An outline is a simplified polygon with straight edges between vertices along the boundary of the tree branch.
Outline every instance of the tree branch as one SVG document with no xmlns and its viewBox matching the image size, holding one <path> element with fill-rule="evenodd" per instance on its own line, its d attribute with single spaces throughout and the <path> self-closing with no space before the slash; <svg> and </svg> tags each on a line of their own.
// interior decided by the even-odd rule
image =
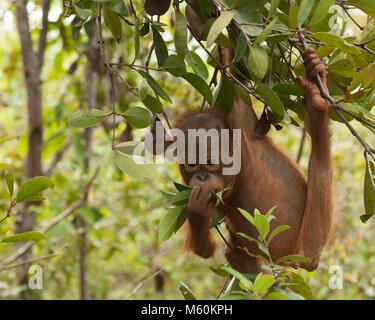
<svg viewBox="0 0 375 320">
<path fill-rule="evenodd" d="M 68 141 L 62 149 L 56 153 L 53 160 L 49 166 L 45 171 L 45 175 L 47 176 L 51 176 L 55 170 L 58 164 L 63 158 L 63 157 L 72 144 L 72 140 Z"/>
<path fill-rule="evenodd" d="M 143 280 L 135 287 L 131 293 L 125 300 L 129 300 L 132 296 L 134 296 L 137 291 L 142 288 L 144 284 L 151 280 L 163 271 L 160 267 L 157 271 L 150 276 Z"/>
<path fill-rule="evenodd" d="M 42 19 L 42 27 L 40 32 L 38 50 L 37 54 L 39 63 L 39 68 L 41 69 L 43 63 L 45 50 L 47 41 L 48 25 L 48 15 L 50 7 L 51 1 L 52 0 L 43 0 L 42 9 L 43 14 Z"/>
<path fill-rule="evenodd" d="M 4 267 L 0 266 L 0 272 L 18 267 L 26 264 L 30 264 L 35 262 L 52 258 L 59 255 L 62 250 L 68 247 L 68 245 L 66 244 L 55 251 L 54 253 L 44 256 L 23 261 L 19 263 Z"/>
</svg>

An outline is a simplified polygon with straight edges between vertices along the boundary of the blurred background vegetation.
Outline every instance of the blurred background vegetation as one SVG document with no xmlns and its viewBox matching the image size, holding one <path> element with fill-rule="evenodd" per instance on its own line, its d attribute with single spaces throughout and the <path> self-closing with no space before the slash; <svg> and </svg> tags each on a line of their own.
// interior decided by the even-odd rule
<svg viewBox="0 0 375 320">
<path fill-rule="evenodd" d="M 67 126 L 67 117 L 82 104 L 85 96 L 88 60 L 85 54 L 88 39 L 84 31 L 77 38 L 70 25 L 72 18 L 65 18 L 61 1 L 52 1 L 48 18 L 50 22 L 42 76 L 43 118 L 44 132 L 42 158 L 43 166 L 48 168 L 59 152 L 64 149 L 63 157 L 50 176 L 55 185 L 54 189 L 45 193 L 47 199 L 41 205 L 33 208 L 37 213 L 37 230 L 45 225 L 76 200 L 81 198 L 84 186 L 99 166 L 100 171 L 89 192 L 87 202 L 74 214 L 62 221 L 49 231 L 47 240 L 40 241 L 33 246 L 33 256 L 40 257 L 54 252 L 63 245 L 69 245 L 57 257 L 37 262 L 44 270 L 44 288 L 32 296 L 42 299 L 78 299 L 82 293 L 80 266 L 85 268 L 86 299 L 182 299 L 178 281 L 186 283 L 200 299 L 215 299 L 225 280 L 212 273 L 209 267 L 224 263 L 224 242 L 215 234 L 221 247 L 213 259 L 204 260 L 182 250 L 184 238 L 182 231 L 163 244 L 158 243 L 158 224 L 167 211 L 163 207 L 166 203 L 159 190 L 172 188 L 174 181 L 181 182 L 176 164 L 157 165 L 157 176 L 145 181 L 131 178 L 120 171 L 113 162 L 111 122 L 104 122 L 93 128 L 90 149 L 85 148 L 85 138 L 80 130 Z M 315 272 L 298 271 L 311 286 L 317 299 L 375 299 L 375 219 L 363 224 L 359 217 L 364 214 L 363 187 L 365 168 L 362 148 L 344 125 L 332 121 L 332 151 L 334 167 L 336 225 L 333 238 L 323 253 L 320 266 Z M 10 0 L 0 2 L 0 150 L 0 171 L 12 171 L 16 178 L 16 184 L 20 187 L 24 174 L 24 163 L 27 152 L 27 139 L 26 94 L 21 57 L 20 41 L 16 26 L 14 6 Z M 183 81 L 165 73 L 158 75 L 158 80 L 173 99 L 173 103 L 164 106 L 167 114 L 172 119 L 185 109 L 199 107 L 203 98 Z M 269 134 L 294 160 L 297 156 L 302 134 L 301 128 L 286 125 L 280 132 L 272 128 Z M 134 54 L 133 28 L 124 28 L 120 44 L 111 43 L 112 60 L 132 61 Z M 0 271 L 0 299 L 15 299 L 25 288 L 17 283 L 16 269 Z M 27 7 L 33 41 L 37 40 L 41 25 L 42 11 L 40 1 L 29 0 Z M 329 267 L 338 264 L 343 270 L 343 290 L 331 290 L 328 285 L 330 276 Z M 123 110 L 139 105 L 139 101 L 122 86 L 119 90 L 119 108 Z M 109 84 L 105 79 L 97 79 L 98 107 L 111 111 L 111 106 L 104 96 Z M 0 225 L 1 238 L 12 235 L 16 217 L 12 215 Z M 0 185 L 0 213 L 5 215 L 10 200 L 4 181 Z M 147 59 L 153 37 L 149 33 L 141 42 L 139 60 L 143 61 Z M 12 244 L 0 243 L 0 262 L 15 252 Z M 128 83 L 137 87 L 141 79 L 137 73 L 128 69 L 124 75 Z M 361 125 L 354 126 L 370 144 L 375 145 L 375 136 Z M 300 163 L 306 173 L 310 147 L 307 140 Z M 347 20 L 344 33 L 355 35 L 359 28 Z M 358 10 L 352 10 L 352 14 L 361 25 L 366 24 L 366 17 Z M 115 130 L 117 140 L 127 127 L 125 121 L 119 121 Z M 160 273 L 141 287 L 142 281 L 161 269 Z M 254 108 L 259 115 L 262 111 L 262 106 L 254 99 Z M 166 42 L 172 42 L 172 33 L 162 35 Z M 161 18 L 168 23 L 174 16 L 168 13 Z M 87 253 L 82 253 L 82 238 L 86 242 Z M 156 59 L 152 55 L 151 66 L 156 65 Z M 104 30 L 104 36 L 109 37 L 109 30 Z M 88 167 L 84 162 L 88 157 L 90 162 Z M 204 51 L 198 51 L 204 59 Z M 142 129 L 133 134 L 139 135 Z"/>
</svg>

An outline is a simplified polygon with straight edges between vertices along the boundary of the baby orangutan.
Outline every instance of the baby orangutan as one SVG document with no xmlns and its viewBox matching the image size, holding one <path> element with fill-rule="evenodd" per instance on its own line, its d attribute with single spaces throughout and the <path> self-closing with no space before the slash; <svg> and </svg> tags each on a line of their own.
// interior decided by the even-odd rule
<svg viewBox="0 0 375 320">
<path fill-rule="evenodd" d="M 270 222 L 270 232 L 281 224 L 289 225 L 290 229 L 279 234 L 270 244 L 270 253 L 274 261 L 283 256 L 297 254 L 310 258 L 310 262 L 300 263 L 301 267 L 311 271 L 317 268 L 321 252 L 327 241 L 331 229 L 332 219 L 332 172 L 330 156 L 330 146 L 328 110 L 329 104 L 322 96 L 313 79 L 319 74 L 326 89 L 326 68 L 313 49 L 307 49 L 303 54 L 307 77 L 298 79 L 299 84 L 305 91 L 306 114 L 312 143 L 307 180 L 298 166 L 266 136 L 258 138 L 253 134 L 258 119 L 253 109 L 236 95 L 231 112 L 226 116 L 214 110 L 189 114 L 179 121 L 176 127 L 187 133 L 189 129 L 218 129 L 241 129 L 241 152 L 233 151 L 233 156 L 240 157 L 241 168 L 239 174 L 223 175 L 225 165 L 221 159 L 212 159 L 211 149 L 207 150 L 207 163 L 199 163 L 197 156 L 189 158 L 185 163 L 179 165 L 181 174 L 185 183 L 193 189 L 187 207 L 188 218 L 186 247 L 202 257 L 208 258 L 215 252 L 216 244 L 210 230 L 213 213 L 216 206 L 224 215 L 230 237 L 229 241 L 230 247 L 226 247 L 226 257 L 232 267 L 241 272 L 259 273 L 261 265 L 261 260 L 251 257 L 238 247 L 247 247 L 250 252 L 259 255 L 264 255 L 256 244 L 238 236 L 239 231 L 255 238 L 258 234 L 256 230 L 239 212 L 237 208 L 242 208 L 252 214 L 256 208 L 263 214 L 273 207 L 277 206 L 273 214 L 276 218 Z M 211 191 L 216 191 L 228 188 L 223 195 L 224 204 L 220 204 L 211 197 Z M 198 143 L 197 154 L 201 151 Z"/>
</svg>

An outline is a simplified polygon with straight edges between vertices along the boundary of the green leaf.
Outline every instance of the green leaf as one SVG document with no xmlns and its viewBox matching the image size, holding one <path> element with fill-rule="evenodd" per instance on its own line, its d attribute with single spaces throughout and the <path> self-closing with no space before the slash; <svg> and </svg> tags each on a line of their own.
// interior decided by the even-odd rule
<svg viewBox="0 0 375 320">
<path fill-rule="evenodd" d="M 304 298 L 300 295 L 294 292 L 286 292 L 286 293 L 288 296 L 290 300 L 304 300 Z"/>
<path fill-rule="evenodd" d="M 281 225 L 277 227 L 271 232 L 271 233 L 268 239 L 269 242 L 271 242 L 271 241 L 275 236 L 284 231 L 290 229 L 290 226 L 286 225 Z"/>
<path fill-rule="evenodd" d="M 314 1 L 308 0 L 302 0 L 302 1 L 299 7 L 298 18 L 298 26 L 301 26 L 306 20 L 310 14 L 312 9 L 314 5 Z"/>
<path fill-rule="evenodd" d="M 222 12 L 222 13 L 215 21 L 212 25 L 208 34 L 207 39 L 207 47 L 209 48 L 212 46 L 219 35 L 223 30 L 223 29 L 227 27 L 233 18 L 234 16 L 233 12 L 229 11 L 225 11 L 227 12 Z"/>
<path fill-rule="evenodd" d="M 11 197 L 13 196 L 14 186 L 14 175 L 12 173 L 8 172 L 6 172 L 4 176 L 6 183 L 7 183 L 8 191 Z"/>
<path fill-rule="evenodd" d="M 260 44 L 264 41 L 265 41 L 267 37 L 271 34 L 275 25 L 277 21 L 277 18 L 274 19 L 274 20 L 270 22 L 260 35 L 259 35 L 254 43 L 255 44 Z"/>
<path fill-rule="evenodd" d="M 174 41 L 177 54 L 183 58 L 185 57 L 187 45 L 187 22 L 185 17 L 180 11 L 176 10 L 175 13 L 176 17 L 174 37 Z"/>
<path fill-rule="evenodd" d="M 160 190 L 163 196 L 169 201 L 173 199 L 176 195 L 177 193 L 172 192 L 164 190 Z"/>
<path fill-rule="evenodd" d="M 250 256 L 263 261 L 266 263 L 270 263 L 269 262 L 266 258 L 261 255 L 254 254 L 249 251 L 247 247 L 241 247 L 243 248 L 239 248 L 244 251 Z"/>
<path fill-rule="evenodd" d="M 255 213 L 254 216 L 254 225 L 263 239 L 265 238 L 269 231 L 269 223 L 267 219 L 264 215 L 257 213 Z"/>
<path fill-rule="evenodd" d="M 209 75 L 206 64 L 203 61 L 200 57 L 201 56 L 197 55 L 194 51 L 188 51 L 190 52 L 186 54 L 185 59 L 195 72 L 204 79 L 207 79 Z"/>
<path fill-rule="evenodd" d="M 372 63 L 365 68 L 360 71 L 359 73 L 357 72 L 349 88 L 347 88 L 351 91 L 352 91 L 359 87 L 363 88 L 367 88 L 372 87 L 375 85 L 375 76 L 374 78 L 375 70 L 375 63 Z"/>
<path fill-rule="evenodd" d="M 142 70 L 137 70 L 137 72 L 141 74 L 141 76 L 145 78 L 150 87 L 152 88 L 155 93 L 166 101 L 172 103 L 172 101 L 170 98 L 151 75 Z"/>
<path fill-rule="evenodd" d="M 282 42 L 286 40 L 287 40 L 293 36 L 293 34 L 291 33 L 285 33 L 281 34 L 273 34 L 268 36 L 266 40 L 269 43 L 277 43 Z"/>
<path fill-rule="evenodd" d="M 120 170 L 132 177 L 140 179 L 143 178 L 154 178 L 156 174 L 154 170 L 152 165 L 148 164 L 144 164 L 136 163 L 133 158 L 133 157 L 116 150 L 114 154 L 114 161 Z"/>
<path fill-rule="evenodd" d="M 351 4 L 355 6 L 372 17 L 375 18 L 375 2 L 372 0 L 349 0 L 347 4 Z"/>
<path fill-rule="evenodd" d="M 147 96 L 148 90 L 149 85 L 145 83 L 147 83 L 147 81 L 143 78 L 141 81 L 141 82 L 138 89 L 138 95 L 141 100 L 142 100 Z"/>
<path fill-rule="evenodd" d="M 266 49 L 262 47 L 257 45 L 254 45 L 249 47 L 249 54 L 248 61 L 249 67 L 252 72 L 257 78 L 262 79 L 264 78 L 267 73 L 269 61 Z"/>
<path fill-rule="evenodd" d="M 315 2 L 318 1 L 318 4 L 314 11 L 312 19 L 312 22 L 313 26 L 317 25 L 326 18 L 329 13 L 329 10 L 332 5 L 334 5 L 335 1 L 336 0 L 315 0 Z"/>
<path fill-rule="evenodd" d="M 79 17 L 83 20 L 85 20 L 92 14 L 92 10 L 83 8 L 78 7 L 80 6 L 74 5 L 75 12 L 76 12 Z"/>
<path fill-rule="evenodd" d="M 161 67 L 165 64 L 164 63 L 168 56 L 168 50 L 166 45 L 162 37 L 156 28 L 157 27 L 151 26 L 152 30 L 154 43 L 156 58 L 157 56 L 158 66 Z"/>
<path fill-rule="evenodd" d="M 88 109 L 90 110 L 79 108 L 71 114 L 68 118 L 68 125 L 75 128 L 85 128 L 93 126 L 97 124 L 107 117 L 109 114 L 102 110 L 98 109 Z"/>
<path fill-rule="evenodd" d="M 329 72 L 330 72 L 334 73 L 342 77 L 349 78 L 353 78 L 356 73 L 355 67 L 352 60 L 348 59 L 342 59 L 337 61 L 330 65 L 329 66 Z"/>
<path fill-rule="evenodd" d="M 281 95 L 285 95 L 287 96 L 291 95 L 298 96 L 303 96 L 304 94 L 304 90 L 296 83 L 284 84 L 286 83 L 279 83 L 272 88 L 272 90 Z"/>
<path fill-rule="evenodd" d="M 201 93 L 206 100 L 210 103 L 212 103 L 212 99 L 213 99 L 211 90 L 207 84 L 202 78 L 195 74 L 191 73 L 187 73 L 182 76 L 182 77 L 192 85 L 197 91 Z"/>
<path fill-rule="evenodd" d="M 224 214 L 217 208 L 215 208 L 214 211 L 212 218 L 211 224 L 211 228 L 218 226 L 223 220 L 224 218 Z"/>
<path fill-rule="evenodd" d="M 138 17 L 136 20 L 134 34 L 134 46 L 135 50 L 134 61 L 133 59 L 134 63 L 139 57 L 140 49 L 140 21 Z"/>
<path fill-rule="evenodd" d="M 162 113 L 163 111 L 163 107 L 162 103 L 159 100 L 154 97 L 150 95 L 146 95 L 142 101 L 145 106 L 154 113 Z"/>
<path fill-rule="evenodd" d="M 284 106 L 282 102 L 275 92 L 268 86 L 265 84 L 259 84 L 256 89 L 255 93 L 259 94 L 264 100 L 271 108 L 276 117 L 276 121 L 280 121 L 285 118 L 285 111 Z"/>
<path fill-rule="evenodd" d="M 187 218 L 187 211 L 185 207 L 181 212 L 177 219 L 174 230 L 174 233 L 176 233 L 182 226 L 185 222 Z"/>
<path fill-rule="evenodd" d="M 267 217 L 268 222 L 271 222 L 273 218 L 274 220 L 275 218 L 272 214 L 277 207 L 278 206 L 273 206 L 273 207 L 269 209 L 265 215 L 266 219 Z"/>
<path fill-rule="evenodd" d="M 289 297 L 285 294 L 274 291 L 275 292 L 271 292 L 267 294 L 264 298 L 264 300 L 289 300 Z"/>
<path fill-rule="evenodd" d="M 150 113 L 145 109 L 140 107 L 135 107 L 128 109 L 126 112 L 121 114 L 130 124 L 136 128 L 143 128 L 148 127 L 151 123 L 152 118 L 151 117 Z"/>
<path fill-rule="evenodd" d="M 175 55 L 171 55 L 169 56 L 168 56 L 164 63 L 163 67 L 174 76 L 179 77 L 187 73 L 186 66 L 184 60 L 181 56 Z"/>
<path fill-rule="evenodd" d="M 345 104 L 343 103 L 345 109 L 349 109 L 345 107 L 348 105 L 353 106 L 354 106 L 354 108 L 360 112 L 362 114 L 374 121 L 375 119 L 375 115 L 372 113 L 364 106 L 359 103 L 347 104 L 346 102 Z M 350 109 L 348 110 L 356 114 L 356 112 L 354 110 Z"/>
<path fill-rule="evenodd" d="M 182 282 L 178 282 L 180 283 L 179 291 L 180 290 L 186 301 L 187 300 L 197 300 L 193 293 L 192 292 L 187 285 Z"/>
<path fill-rule="evenodd" d="M 258 10 L 265 4 L 266 0 L 257 0 L 255 4 L 254 1 L 250 1 L 240 1 L 235 5 L 233 10 L 234 14 L 234 18 L 238 24 L 244 24 L 248 23 L 257 24 L 262 24 L 263 22 L 261 17 L 259 14 Z M 262 32 L 263 28 L 257 26 L 249 25 L 241 25 L 241 29 L 247 34 L 253 37 L 258 36 Z M 231 8 L 232 0 L 221 0 L 227 7 Z"/>
<path fill-rule="evenodd" d="M 122 36 L 122 25 L 121 20 L 117 14 L 117 13 L 112 10 L 110 6 L 112 5 L 110 3 L 106 3 L 103 7 L 103 12 L 104 22 L 111 32 L 114 38 L 119 42 Z"/>
<path fill-rule="evenodd" d="M 242 215 L 253 225 L 254 225 L 254 220 L 253 216 L 250 215 L 246 210 L 239 208 L 237 208 Z"/>
<path fill-rule="evenodd" d="M 228 115 L 229 114 L 233 106 L 234 100 L 234 88 L 232 82 L 225 76 L 227 75 L 222 74 L 221 78 L 219 83 L 215 89 L 213 105 L 218 107 L 225 111 Z"/>
<path fill-rule="evenodd" d="M 236 270 L 230 267 L 226 267 L 224 266 L 220 268 L 232 275 L 240 281 L 240 285 L 243 289 L 247 290 L 251 290 L 253 287 L 253 285 L 249 279 L 248 279 L 242 274 Z"/>
<path fill-rule="evenodd" d="M 210 269 L 217 275 L 222 277 L 226 277 L 228 276 L 228 272 L 222 269 L 222 267 L 226 267 L 225 266 L 221 264 L 217 267 L 214 267 L 210 266 Z"/>
<path fill-rule="evenodd" d="M 269 18 L 271 18 L 276 12 L 278 8 L 280 1 L 281 0 L 272 0 L 271 3 L 269 12 L 268 17 Z"/>
<path fill-rule="evenodd" d="M 53 182 L 48 178 L 43 176 L 37 176 L 39 177 L 34 177 L 25 182 L 17 193 L 16 198 L 16 203 L 18 203 L 26 201 L 31 201 L 40 200 L 41 198 L 40 192 L 41 192 L 47 189 L 52 189 L 54 186 Z"/>
<path fill-rule="evenodd" d="M 112 11 L 113 11 L 125 17 L 128 16 L 129 16 L 129 11 L 126 5 L 124 0 L 113 0 Z"/>
<path fill-rule="evenodd" d="M 287 255 L 289 256 L 285 256 L 277 260 L 275 263 L 278 264 L 282 262 L 309 262 L 310 260 L 310 258 L 301 256 L 299 255 Z"/>
<path fill-rule="evenodd" d="M 239 232 L 237 234 L 246 239 L 250 241 L 254 242 L 258 244 L 260 243 L 259 240 L 256 239 L 246 234 Z"/>
<path fill-rule="evenodd" d="M 297 5 L 294 1 L 290 1 L 289 10 L 289 21 L 288 25 L 289 29 L 296 29 L 298 22 L 298 17 L 299 9 Z"/>
<path fill-rule="evenodd" d="M 170 203 L 171 205 L 175 205 L 177 206 L 185 204 L 188 202 L 192 189 L 187 189 L 178 193 L 171 199 Z"/>
<path fill-rule="evenodd" d="M 273 276 L 260 273 L 256 278 L 254 284 L 254 290 L 257 295 L 260 295 L 270 288 L 275 283 L 275 279 Z"/>
<path fill-rule="evenodd" d="M 29 231 L 31 232 L 20 233 L 13 236 L 8 237 L 4 238 L 1 242 L 5 242 L 3 243 L 10 242 L 17 242 L 36 241 L 41 239 L 45 239 L 46 237 L 45 235 L 39 232 L 33 231 Z"/>
<path fill-rule="evenodd" d="M 8 141 L 15 140 L 13 139 L 18 139 L 22 137 L 25 137 L 21 135 L 17 136 L 13 136 L 4 138 L 0 138 L 0 144 L 4 143 Z"/>
<path fill-rule="evenodd" d="M 139 147 L 144 145 L 143 142 L 135 141 L 127 141 L 118 144 L 114 147 L 115 149 L 116 150 L 127 155 L 132 156 L 136 150 L 136 148 L 140 148 Z M 141 156 L 144 156 L 145 154 L 145 150 L 143 150 L 142 149 Z"/>
<path fill-rule="evenodd" d="M 369 172 L 369 168 L 367 164 L 366 165 L 366 169 L 364 183 L 364 204 L 366 215 L 362 216 L 361 217 L 362 222 L 367 222 L 367 221 L 375 212 L 375 193 L 372 185 L 371 178 Z M 374 166 L 372 162 L 370 162 L 370 167 L 373 174 L 373 179 L 375 182 L 375 177 L 374 173 L 375 171 Z"/>
<path fill-rule="evenodd" d="M 296 293 L 300 295 L 306 300 L 315 300 L 314 296 L 310 287 L 300 275 L 292 271 L 289 275 L 291 281 L 295 285 L 290 285 L 289 288 L 290 289 Z"/>
<path fill-rule="evenodd" d="M 173 235 L 175 228 L 176 223 L 180 214 L 184 208 L 179 206 L 171 209 L 168 209 L 168 213 L 167 214 L 162 220 L 159 225 L 158 238 L 160 243 L 165 241 L 167 240 Z"/>
<path fill-rule="evenodd" d="M 327 44 L 337 48 L 345 52 L 357 55 L 358 55 L 362 54 L 359 48 L 351 44 L 348 44 L 344 39 L 337 35 L 327 32 L 318 32 L 313 34 L 310 36 L 316 40 L 317 40 L 325 42 Z"/>
<path fill-rule="evenodd" d="M 192 188 L 181 184 L 174 181 L 173 183 L 177 190 L 181 192 L 181 191 L 188 190 L 192 190 Z"/>
<path fill-rule="evenodd" d="M 247 47 L 248 47 L 247 40 L 243 32 L 241 31 L 237 39 L 237 43 L 235 53 L 235 55 L 233 59 L 233 63 L 235 63 L 239 61 L 243 58 L 246 53 Z"/>
<path fill-rule="evenodd" d="M 148 23 L 144 23 L 140 30 L 140 36 L 142 36 L 142 37 L 147 35 L 149 32 L 150 24 Z"/>
<path fill-rule="evenodd" d="M 241 86 L 237 84 L 234 84 L 234 90 L 235 92 L 246 104 L 251 105 L 251 100 L 250 96 L 246 90 Z"/>
</svg>

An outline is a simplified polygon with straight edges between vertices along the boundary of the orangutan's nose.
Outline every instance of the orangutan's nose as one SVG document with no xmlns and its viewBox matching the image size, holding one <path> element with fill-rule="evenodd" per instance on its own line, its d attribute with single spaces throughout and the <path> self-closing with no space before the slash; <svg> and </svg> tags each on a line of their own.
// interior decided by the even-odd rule
<svg viewBox="0 0 375 320">
<path fill-rule="evenodd" d="M 207 172 L 203 171 L 199 171 L 197 174 L 197 178 L 200 182 L 204 182 L 208 180 L 209 178 L 209 174 Z"/>
</svg>

